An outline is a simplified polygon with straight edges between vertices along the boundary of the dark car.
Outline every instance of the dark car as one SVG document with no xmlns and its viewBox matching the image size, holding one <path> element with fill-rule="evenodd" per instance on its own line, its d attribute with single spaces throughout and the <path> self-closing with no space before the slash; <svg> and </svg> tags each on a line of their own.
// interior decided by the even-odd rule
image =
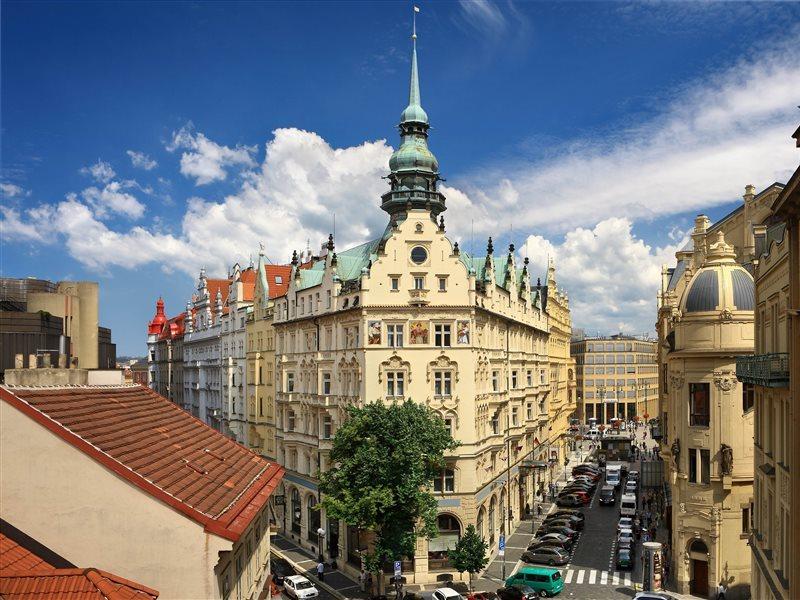
<svg viewBox="0 0 800 600">
<path fill-rule="evenodd" d="M 585 516 L 582 510 L 578 509 L 563 508 L 559 508 L 548 515 L 549 516 L 573 516 L 583 521 L 585 520 Z"/>
<path fill-rule="evenodd" d="M 639 478 L 639 471 L 635 470 L 631 470 L 628 474 L 628 479 L 630 480 L 634 480 L 638 482 Z"/>
<path fill-rule="evenodd" d="M 521 559 L 525 563 L 546 564 L 550 566 L 559 565 L 563 565 L 569 562 L 569 554 L 563 550 L 552 546 L 544 546 L 531 551 L 527 551 L 522 554 Z"/>
<path fill-rule="evenodd" d="M 588 466 L 584 465 L 580 465 L 573 468 L 572 471 L 572 475 L 585 474 L 589 474 L 593 475 L 600 476 L 600 470 L 593 467 Z"/>
<path fill-rule="evenodd" d="M 514 585 L 502 588 L 497 590 L 497 595 L 500 600 L 535 600 L 538 596 L 537 592 L 528 586 L 520 585 Z"/>
<path fill-rule="evenodd" d="M 556 501 L 557 506 L 562 507 L 569 507 L 584 506 L 584 501 L 575 494 L 568 494 L 563 496 L 559 496 Z"/>
<path fill-rule="evenodd" d="M 279 586 L 283 586 L 284 578 L 297 574 L 289 563 L 284 559 L 276 557 L 272 557 L 270 560 L 270 567 L 273 581 Z"/>
<path fill-rule="evenodd" d="M 615 487 L 608 485 L 601 488 L 599 497 L 599 501 L 601 505 L 612 506 L 616 503 Z"/>
<path fill-rule="evenodd" d="M 574 516 L 564 515 L 551 515 L 544 520 L 544 524 L 559 523 L 563 523 L 565 524 L 573 529 L 580 530 L 584 528 L 585 520 Z"/>
<path fill-rule="evenodd" d="M 564 536 L 560 534 L 545 534 L 545 535 L 535 538 L 527 548 L 528 551 L 533 551 L 541 547 L 553 547 L 562 549 L 566 551 L 570 551 L 572 547 L 572 542 Z"/>
<path fill-rule="evenodd" d="M 633 570 L 633 555 L 631 549 L 625 548 L 620 548 L 617 550 L 616 561 L 616 565 L 617 569 L 622 570 Z"/>
</svg>

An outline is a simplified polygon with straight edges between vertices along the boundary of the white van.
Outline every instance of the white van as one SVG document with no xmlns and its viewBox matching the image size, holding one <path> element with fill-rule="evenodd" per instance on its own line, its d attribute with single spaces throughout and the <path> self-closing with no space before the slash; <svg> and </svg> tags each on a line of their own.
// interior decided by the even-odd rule
<svg viewBox="0 0 800 600">
<path fill-rule="evenodd" d="M 621 465 L 617 464 L 612 465 L 606 465 L 606 484 L 614 486 L 615 489 L 620 486 L 621 480 Z"/>
<path fill-rule="evenodd" d="M 635 494 L 623 494 L 621 499 L 620 506 L 620 516 L 628 516 L 632 517 L 635 516 L 637 508 L 637 500 Z"/>
</svg>

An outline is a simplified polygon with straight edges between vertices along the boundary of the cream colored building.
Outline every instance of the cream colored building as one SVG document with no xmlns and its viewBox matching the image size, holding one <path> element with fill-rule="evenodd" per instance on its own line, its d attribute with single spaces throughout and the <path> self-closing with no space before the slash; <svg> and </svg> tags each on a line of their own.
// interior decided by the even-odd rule
<svg viewBox="0 0 800 600">
<path fill-rule="evenodd" d="M 275 300 L 277 432 L 278 461 L 286 468 L 282 522 L 286 535 L 316 552 L 321 541 L 326 558 L 337 558 L 341 566 L 356 574 L 361 566 L 359 551 L 367 544 L 354 529 L 330 520 L 314 509 L 320 500 L 317 473 L 328 469 L 332 439 L 349 405 L 378 400 L 393 402 L 409 398 L 435 409 L 461 444 L 447 459 L 447 465 L 433 483 L 439 506 L 439 536 L 431 541 L 419 540 L 414 556 L 407 557 L 402 570 L 410 583 L 430 583 L 447 574 L 460 578 L 445 557 L 468 525 L 475 525 L 495 553 L 500 533 L 517 525 L 526 504 L 533 504 L 534 482 L 522 461 L 548 459 L 548 443 L 564 434 L 555 428 L 565 424 L 570 410 L 568 341 L 571 328 L 568 301 L 564 293 L 531 283 L 530 265 L 517 257 L 513 246 L 496 254 L 490 237 L 485 256 L 470 256 L 445 234 L 445 199 L 438 189 L 438 162 L 427 146 L 428 118 L 420 104 L 415 50 L 409 103 L 401 118 L 401 144 L 390 160 L 389 190 L 383 195 L 381 208 L 388 213 L 388 225 L 378 238 L 338 253 L 332 237 L 303 269 L 295 253 L 288 294 Z M 551 343 L 551 307 L 559 338 Z M 555 287 L 555 271 L 551 268 L 546 280 Z M 551 373 L 558 375 L 558 384 L 552 386 Z M 550 358 L 551 346 L 558 354 Z"/>
<path fill-rule="evenodd" d="M 750 388 L 736 379 L 736 357 L 752 354 L 754 346 L 754 284 L 750 273 L 756 250 L 756 238 L 760 235 L 771 204 L 782 188 L 776 183 L 756 196 L 753 186 L 747 186 L 743 205 L 711 227 L 705 215 L 697 216 L 691 244 L 676 253 L 677 267 L 663 270 L 657 327 L 659 335 L 659 404 L 661 423 L 661 454 L 664 459 L 670 503 L 667 512 L 671 550 L 671 572 L 680 592 L 712 598 L 720 581 L 729 586 L 728 598 L 747 598 L 751 579 L 747 543 L 752 512 L 753 484 L 753 443 L 754 423 Z"/>
<path fill-rule="evenodd" d="M 798 493 L 792 491 L 792 479 L 797 489 L 797 475 L 792 476 L 798 465 L 800 437 L 795 433 L 800 425 L 800 412 L 798 408 L 798 378 L 800 374 L 798 311 L 800 296 L 800 258 L 797 223 L 800 212 L 800 169 L 799 167 L 779 197 L 772 205 L 772 212 L 763 235 L 757 238 L 755 337 L 755 355 L 737 360 L 737 377 L 754 391 L 755 413 L 755 471 L 754 510 L 750 543 L 752 554 L 752 593 L 754 598 L 789 600 L 797 596 L 799 570 L 796 564 L 800 551 L 800 534 L 797 517 L 792 515 L 792 507 L 798 505 Z"/>
<path fill-rule="evenodd" d="M 656 340 L 619 334 L 586 338 L 572 339 L 572 355 L 576 361 L 579 417 L 583 423 L 589 423 L 589 419 L 596 419 L 596 424 L 610 425 L 613 418 L 629 421 L 638 418 L 646 420 L 656 415 L 657 407 L 658 367 L 656 361 Z"/>
<path fill-rule="evenodd" d="M 53 386 L 51 381 L 40 381 L 41 385 L 0 386 L 0 502 L 3 519 L 74 564 L 94 566 L 158 590 L 162 599 L 213 598 L 260 599 L 269 575 L 270 528 L 269 497 L 282 477 L 282 468 L 256 455 L 198 421 L 166 399 L 139 385 L 87 386 L 85 370 L 81 386 Z M 51 377 L 58 368 L 31 374 Z M 81 375 L 80 370 L 70 370 L 71 375 Z"/>
<path fill-rule="evenodd" d="M 291 267 L 284 265 L 269 265 L 262 251 L 256 270 L 253 304 L 247 315 L 246 329 L 247 357 L 247 399 L 248 421 L 247 446 L 270 460 L 276 460 L 275 387 L 275 337 L 272 323 L 274 316 L 274 298 L 285 294 L 291 273 Z"/>
</svg>

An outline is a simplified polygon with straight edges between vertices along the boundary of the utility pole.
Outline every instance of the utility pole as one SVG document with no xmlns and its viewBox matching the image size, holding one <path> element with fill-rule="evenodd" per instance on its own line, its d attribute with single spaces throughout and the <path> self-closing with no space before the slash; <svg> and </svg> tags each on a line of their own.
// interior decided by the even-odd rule
<svg viewBox="0 0 800 600">
<path fill-rule="evenodd" d="M 503 520 L 504 525 L 501 531 L 504 543 L 511 529 L 513 514 L 511 508 L 510 465 L 511 465 L 510 444 L 510 413 L 511 409 L 510 404 L 511 400 L 510 395 L 510 351 L 509 347 L 510 339 L 510 324 L 506 323 L 506 346 L 505 350 L 506 366 L 506 392 L 507 396 L 506 403 L 506 433 L 505 437 L 506 455 L 506 506 L 507 514 L 500 516 Z M 505 549 L 503 549 L 502 560 L 502 578 L 504 582 L 506 578 L 506 566 Z"/>
</svg>

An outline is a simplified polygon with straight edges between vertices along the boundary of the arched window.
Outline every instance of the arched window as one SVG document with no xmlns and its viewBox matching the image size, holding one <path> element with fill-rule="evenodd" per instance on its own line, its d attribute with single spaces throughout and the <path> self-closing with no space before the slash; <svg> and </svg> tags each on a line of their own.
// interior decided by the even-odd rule
<svg viewBox="0 0 800 600">
<path fill-rule="evenodd" d="M 302 513 L 300 495 L 296 488 L 292 490 L 291 497 L 291 507 L 292 529 L 293 532 L 297 533 L 301 533 L 301 523 Z"/>
<path fill-rule="evenodd" d="M 478 513 L 476 524 L 477 533 L 482 539 L 486 539 L 486 534 L 484 529 L 485 523 L 485 518 L 486 512 L 485 507 L 481 507 Z"/>
<path fill-rule="evenodd" d="M 698 553 L 704 555 L 708 553 L 708 548 L 704 541 L 700 539 L 694 539 L 691 543 L 689 550 L 690 553 Z"/>
<path fill-rule="evenodd" d="M 436 570 L 449 569 L 448 551 L 454 549 L 459 540 L 461 533 L 461 529 L 460 524 L 457 518 L 450 514 L 444 513 L 437 516 L 438 536 L 428 541 L 428 556 L 429 570 Z"/>
<path fill-rule="evenodd" d="M 317 532 L 321 525 L 320 514 L 320 510 L 315 510 L 316 500 L 312 495 L 308 495 L 306 503 L 307 507 L 307 536 L 309 541 L 318 541 L 318 534 Z"/>
<path fill-rule="evenodd" d="M 496 502 L 496 497 L 492 497 L 489 510 L 488 517 L 488 528 L 489 546 L 493 545 L 495 537 L 495 524 Z"/>
</svg>

